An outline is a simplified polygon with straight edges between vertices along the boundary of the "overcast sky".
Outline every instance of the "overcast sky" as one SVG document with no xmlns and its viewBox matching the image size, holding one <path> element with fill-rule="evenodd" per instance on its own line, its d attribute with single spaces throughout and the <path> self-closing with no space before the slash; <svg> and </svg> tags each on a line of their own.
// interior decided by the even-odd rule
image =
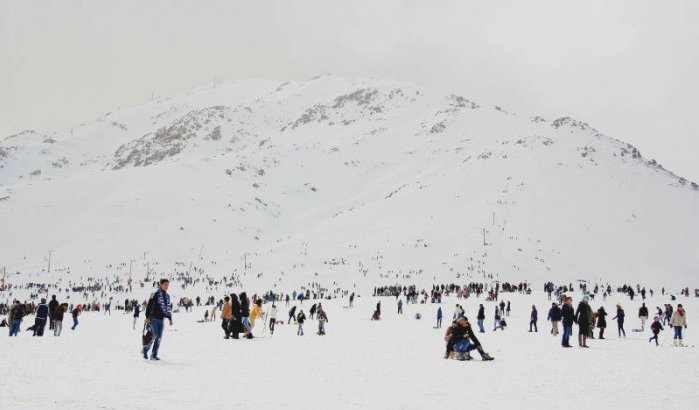
<svg viewBox="0 0 699 410">
<path fill-rule="evenodd" d="M 550 119 L 566 115 L 588 122 L 602 132 L 635 144 L 643 154 L 685 177 L 699 181 L 699 1 L 596 0 L 432 1 L 387 0 L 249 1 L 12 1 L 0 0 L 0 137 L 26 129 L 50 130 L 68 127 L 93 119 L 106 112 L 148 101 L 153 96 L 172 94 L 218 79 L 266 78 L 303 80 L 324 73 L 375 78 L 395 78 L 462 95 L 483 104 L 499 105 L 524 115 L 541 115 Z"/>
</svg>

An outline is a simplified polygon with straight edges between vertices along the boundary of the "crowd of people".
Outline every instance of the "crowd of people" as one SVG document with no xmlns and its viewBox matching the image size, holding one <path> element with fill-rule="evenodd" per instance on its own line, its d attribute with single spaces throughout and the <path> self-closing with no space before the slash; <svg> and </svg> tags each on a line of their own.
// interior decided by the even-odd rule
<svg viewBox="0 0 699 410">
<path fill-rule="evenodd" d="M 127 297 L 122 304 L 114 304 L 114 296 L 132 293 L 134 283 L 89 278 L 86 283 L 25 284 L 24 290 L 29 291 L 29 300 L 23 303 L 16 299 L 10 304 L 0 304 L 0 313 L 8 316 L 0 324 L 9 328 L 9 335 L 15 337 L 19 335 L 24 322 L 33 316 L 33 324 L 27 329 L 36 337 L 43 337 L 47 324 L 55 337 L 61 336 L 65 314 L 72 316 L 71 330 L 78 328 L 80 315 L 84 312 L 100 312 L 110 316 L 113 309 L 132 314 L 134 330 L 143 314 L 144 318 L 142 355 L 144 359 L 159 360 L 159 351 L 166 319 L 172 325 L 173 314 L 180 309 L 190 311 L 195 307 L 205 306 L 203 323 L 220 319 L 224 339 L 253 339 L 253 331 L 273 335 L 279 324 L 294 325 L 298 336 L 304 336 L 304 327 L 309 320 L 317 323 L 316 335 L 325 336 L 328 316 L 322 304 L 325 299 L 348 298 L 347 308 L 352 308 L 356 296 L 355 291 L 337 288 L 331 291 L 315 282 L 288 293 L 271 291 L 250 297 L 246 292 L 230 292 L 220 299 L 212 294 L 206 296 L 180 297 L 174 308 L 169 296 L 170 279 L 154 282 L 148 278 L 135 285 L 145 288 L 151 282 L 157 289 L 144 301 Z M 672 331 L 674 346 L 683 346 L 683 330 L 688 326 L 683 304 L 656 306 L 652 320 L 646 302 L 657 293 L 644 287 L 624 285 L 616 288 L 606 285 L 579 283 L 576 288 L 572 283 L 558 285 L 548 282 L 544 286 L 544 292 L 552 302 L 545 318 L 551 323 L 550 335 L 561 337 L 561 347 L 572 348 L 573 328 L 577 326 L 577 346 L 589 349 L 589 340 L 604 340 L 608 320 L 615 322 L 618 338 L 626 337 L 627 316 L 621 302 L 616 305 L 612 313 L 608 313 L 604 305 L 608 297 L 615 292 L 629 298 L 629 303 L 640 303 L 638 310 L 639 332 L 650 331 L 648 342 L 660 346 L 659 335 L 668 328 Z M 435 328 L 440 329 L 445 315 L 441 304 L 444 297 L 455 297 L 458 301 L 474 297 L 483 301 L 474 312 L 476 331 L 472 326 L 462 302 L 457 303 L 444 337 L 446 345 L 445 359 L 471 360 L 470 352 L 477 350 L 483 360 L 493 360 L 476 337 L 476 333 L 485 333 L 487 316 L 484 303 L 493 302 L 492 332 L 504 331 L 513 306 L 506 296 L 515 292 L 523 295 L 531 295 L 529 283 L 472 282 L 465 285 L 451 284 L 433 285 L 431 289 L 420 289 L 412 284 L 374 287 L 373 296 L 379 299 L 371 316 L 371 320 L 382 320 L 381 297 L 396 298 L 398 315 L 402 315 L 406 304 L 438 304 Z M 227 279 L 195 278 L 178 271 L 174 277 L 182 291 L 204 284 L 206 291 L 218 292 L 221 287 L 231 287 Z M 532 304 L 529 313 L 528 332 L 538 333 L 539 309 Z M 68 300 L 71 293 L 93 298 L 93 302 L 72 304 L 58 299 L 62 293 Z M 48 303 L 42 295 L 52 290 L 56 292 Z M 581 293 L 577 306 L 573 306 L 573 296 L 577 290 Z M 279 312 L 281 302 L 289 309 L 286 317 Z M 683 288 L 680 294 L 689 298 L 689 288 Z M 8 288 L 4 292 L 21 289 L 16 286 Z M 665 296 L 667 291 L 663 287 L 658 293 Z M 305 300 L 309 306 L 307 313 L 303 308 Z M 635 296 L 640 296 L 640 302 L 634 302 Z M 602 300 L 594 300 L 601 292 Z M 667 295 L 674 301 L 677 295 Z"/>
</svg>

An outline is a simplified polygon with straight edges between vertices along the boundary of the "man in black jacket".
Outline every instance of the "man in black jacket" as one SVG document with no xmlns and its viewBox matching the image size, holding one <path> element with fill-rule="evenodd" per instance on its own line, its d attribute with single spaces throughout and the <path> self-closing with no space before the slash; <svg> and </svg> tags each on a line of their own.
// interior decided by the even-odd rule
<svg viewBox="0 0 699 410">
<path fill-rule="evenodd" d="M 170 325 L 173 324 L 170 299 L 167 293 L 169 286 L 169 279 L 161 279 L 159 289 L 153 294 L 148 303 L 145 314 L 146 318 L 146 322 L 149 326 L 153 336 L 150 342 L 143 347 L 143 355 L 144 359 L 148 359 L 148 352 L 152 346 L 151 360 L 159 361 L 158 352 L 163 332 L 165 318 L 169 319 Z"/>
<path fill-rule="evenodd" d="M 46 323 L 49 317 L 49 307 L 46 303 L 46 299 L 42 298 L 40 303 L 37 308 L 34 327 L 34 331 L 33 336 L 43 336 Z"/>
<path fill-rule="evenodd" d="M 641 331 L 644 331 L 646 321 L 647 321 L 649 314 L 648 309 L 645 304 L 644 302 L 639 310 L 639 318 L 641 322 Z"/>
<path fill-rule="evenodd" d="M 481 356 L 483 361 L 487 361 L 494 360 L 494 358 L 484 351 L 480 343 L 474 333 L 466 317 L 462 316 L 457 321 L 458 326 L 452 329 L 451 338 L 453 344 L 454 350 L 460 353 L 465 353 L 467 360 L 470 360 L 470 356 L 468 356 L 468 351 L 477 350 Z M 463 351 L 459 352 L 463 346 L 465 346 Z"/>
<path fill-rule="evenodd" d="M 56 295 L 52 295 L 52 299 L 51 300 L 48 304 L 49 312 L 50 323 L 49 324 L 49 330 L 53 330 L 54 328 L 54 314 L 56 310 L 56 309 L 59 305 L 59 303 L 56 298 Z"/>
<path fill-rule="evenodd" d="M 551 334 L 555 336 L 559 334 L 558 328 L 558 324 L 562 317 L 562 312 L 560 307 L 554 302 L 548 313 L 547 319 L 551 321 L 552 327 Z"/>
<path fill-rule="evenodd" d="M 575 314 L 574 309 L 572 306 L 572 297 L 566 297 L 563 306 L 561 310 L 562 316 L 563 331 L 562 342 L 562 346 L 567 348 L 572 347 L 569 343 L 569 339 L 572 334 L 572 326 L 575 320 Z"/>
</svg>

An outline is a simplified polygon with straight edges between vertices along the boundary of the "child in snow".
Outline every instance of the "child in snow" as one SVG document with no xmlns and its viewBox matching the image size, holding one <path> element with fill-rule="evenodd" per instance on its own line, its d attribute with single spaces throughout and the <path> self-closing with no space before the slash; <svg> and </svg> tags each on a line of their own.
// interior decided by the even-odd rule
<svg viewBox="0 0 699 410">
<path fill-rule="evenodd" d="M 664 329 L 660 321 L 660 317 L 656 315 L 653 322 L 650 327 L 653 333 L 653 336 L 649 338 L 649 343 L 653 340 L 655 340 L 656 346 L 658 346 L 658 335 L 660 331 Z"/>
</svg>

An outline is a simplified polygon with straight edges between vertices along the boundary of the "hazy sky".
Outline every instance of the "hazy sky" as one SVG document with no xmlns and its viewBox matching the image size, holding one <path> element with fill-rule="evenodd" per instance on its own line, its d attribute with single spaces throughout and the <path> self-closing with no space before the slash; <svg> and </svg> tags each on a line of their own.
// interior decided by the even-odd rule
<svg viewBox="0 0 699 410">
<path fill-rule="evenodd" d="M 151 96 L 171 94 L 217 79 L 265 78 L 305 80 L 324 72 L 347 76 L 395 78 L 462 95 L 484 104 L 499 105 L 519 113 L 554 118 L 567 115 L 587 122 L 603 132 L 635 144 L 644 155 L 699 183 L 699 1 L 596 0 L 496 1 L 321 0 L 315 1 L 97 1 L 0 1 L 0 137 L 25 129 L 49 130 L 72 126 L 95 118 L 118 107 L 126 107 L 150 100 Z"/>
</svg>

